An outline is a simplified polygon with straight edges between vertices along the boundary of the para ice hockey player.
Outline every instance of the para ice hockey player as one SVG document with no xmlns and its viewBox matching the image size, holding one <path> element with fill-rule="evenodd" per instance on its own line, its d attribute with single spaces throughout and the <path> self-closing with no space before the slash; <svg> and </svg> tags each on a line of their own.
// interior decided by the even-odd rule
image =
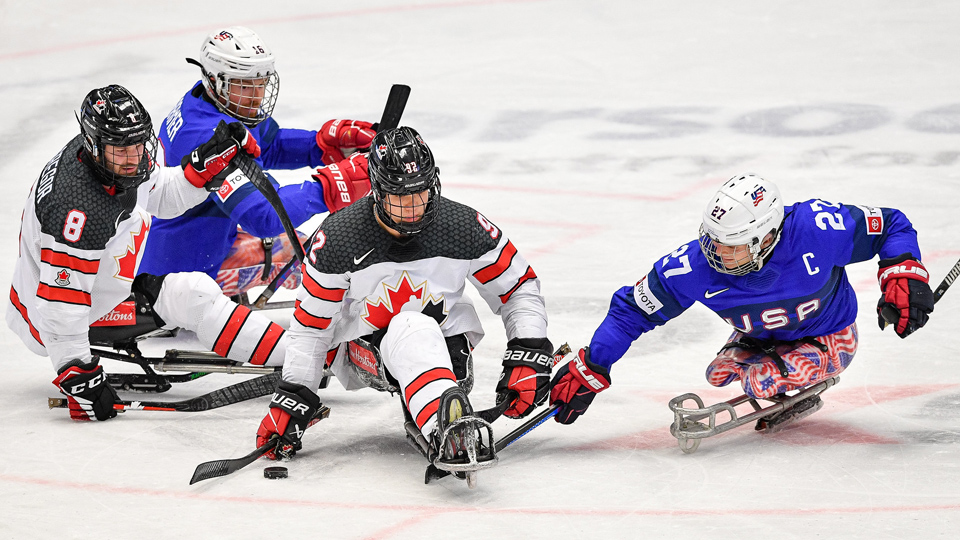
<svg viewBox="0 0 960 540">
<path fill-rule="evenodd" d="M 414 129 L 402 127 L 376 134 L 368 162 L 373 194 L 326 219 L 313 239 L 290 329 L 282 381 L 257 432 L 258 447 L 277 435 L 281 438 L 280 453 L 289 455 L 301 448 L 304 429 L 321 404 L 316 391 L 324 366 L 328 364 L 347 390 L 366 387 L 400 393 L 409 436 L 434 466 L 475 482 L 475 470 L 495 463 L 490 426 L 476 415 L 467 396 L 473 384 L 471 348 L 484 336 L 476 311 L 464 292 L 467 280 L 475 286 L 491 309 L 502 318 L 508 339 L 501 377 L 496 389 L 499 400 L 511 400 L 505 415 L 522 418 L 546 399 L 552 365 L 552 347 L 546 336 L 547 318 L 537 275 L 499 228 L 472 208 L 441 197 L 439 174 L 432 152 Z"/>
<path fill-rule="evenodd" d="M 575 360 L 557 370 L 552 383 L 551 402 L 562 405 L 556 421 L 566 424 L 574 422 L 589 406 L 596 394 L 610 387 L 610 370 L 639 336 L 676 317 L 697 301 L 706 306 L 734 328 L 732 337 L 706 370 L 707 380 L 716 387 L 738 380 L 749 398 L 770 398 L 839 374 L 852 362 L 858 343 L 856 298 L 843 267 L 880 256 L 878 277 L 882 294 L 877 310 L 892 305 L 899 315 L 895 330 L 902 339 L 924 325 L 933 309 L 933 296 L 912 225 L 902 212 L 895 209 L 830 203 L 817 198 L 785 207 L 776 185 L 749 173 L 727 180 L 705 208 L 698 240 L 691 241 L 659 260 L 651 271 L 634 285 L 615 292 L 607 316 Z M 810 414 L 823 406 L 818 394 L 794 406 Z M 795 419 L 800 416 L 782 415 L 781 420 Z"/>
<path fill-rule="evenodd" d="M 374 132 L 370 123 L 351 120 L 330 120 L 318 131 L 281 128 L 272 116 L 279 91 L 279 79 L 274 54 L 255 32 L 243 27 L 230 27 L 212 32 L 202 42 L 198 60 L 187 59 L 201 68 L 201 79 L 188 91 L 161 124 L 159 134 L 167 165 L 176 165 L 197 146 L 208 138 L 220 121 L 241 121 L 252 133 L 263 151 L 256 161 L 265 170 L 326 166 L 317 170 L 310 180 L 277 188 L 278 193 L 295 227 L 316 214 L 340 210 L 369 192 L 365 155 L 351 153 L 368 148 Z M 150 243 L 146 248 L 140 272 L 160 275 L 173 272 L 202 271 L 215 278 L 228 296 L 238 295 L 257 285 L 266 285 L 294 255 L 275 210 L 249 181 L 241 178 L 229 180 L 217 191 L 178 217 L 155 220 Z M 283 282 L 285 287 L 296 288 L 299 277 L 297 272 Z M 182 249 L 183 238 L 191 238 L 191 250 Z"/>
<path fill-rule="evenodd" d="M 138 312 L 153 312 L 157 326 L 180 327 L 195 331 L 203 344 L 228 358 L 245 362 L 279 364 L 283 358 L 282 329 L 265 318 L 227 300 L 211 277 L 199 272 L 164 275 L 139 274 L 137 270 L 151 227 L 151 214 L 169 218 L 204 200 L 210 191 L 218 189 L 226 177 L 245 174 L 235 166 L 239 154 L 259 152 L 256 142 L 239 123 L 225 127 L 184 158 L 181 168 L 156 167 L 156 138 L 149 113 L 127 89 L 113 85 L 91 91 L 83 100 L 78 117 L 81 132 L 46 164 L 29 194 L 23 212 L 19 248 L 6 318 L 7 324 L 36 355 L 49 356 L 58 375 L 53 383 L 66 395 L 73 420 L 104 420 L 114 417 L 117 394 L 107 383 L 98 358 L 91 355 L 90 335 L 127 316 L 134 320 Z M 137 299 L 128 301 L 132 291 Z"/>
</svg>

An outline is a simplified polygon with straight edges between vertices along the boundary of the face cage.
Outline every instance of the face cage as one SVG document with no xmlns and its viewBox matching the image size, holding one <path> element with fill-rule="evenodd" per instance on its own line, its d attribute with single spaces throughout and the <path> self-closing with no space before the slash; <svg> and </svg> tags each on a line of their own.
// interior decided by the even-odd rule
<svg viewBox="0 0 960 540">
<path fill-rule="evenodd" d="M 266 82 L 261 84 L 254 84 L 250 81 L 264 80 L 264 77 L 255 78 L 233 79 L 211 78 L 215 86 L 215 92 L 214 101 L 221 111 L 237 119 L 246 126 L 253 127 L 272 115 L 275 107 L 279 92 L 279 75 L 275 72 L 266 76 Z M 261 90 L 263 94 L 258 106 L 256 100 Z"/>
<path fill-rule="evenodd" d="M 721 244 L 709 236 L 701 225 L 699 236 L 699 245 L 710 267 L 720 273 L 737 276 L 742 276 L 754 271 L 758 271 L 762 267 L 764 259 L 772 250 L 777 242 L 773 242 L 766 248 L 760 249 L 761 241 L 748 245 L 737 246 L 735 256 L 745 251 L 749 252 L 750 256 L 749 260 L 733 268 L 727 268 L 724 264 L 722 257 L 717 252 L 717 246 Z"/>
<path fill-rule="evenodd" d="M 125 191 L 136 188 L 147 180 L 156 167 L 157 143 L 158 139 L 151 130 L 149 137 L 144 141 L 136 143 L 144 146 L 143 153 L 135 173 L 131 175 L 122 175 L 113 171 L 107 163 L 106 147 L 109 143 L 100 142 L 96 146 L 98 154 L 94 159 L 98 169 L 106 184 L 114 186 L 120 191 Z M 122 145 L 110 145 L 119 147 L 132 146 L 128 144 Z"/>
<path fill-rule="evenodd" d="M 434 221 L 439 213 L 440 184 L 438 179 L 434 186 L 428 190 L 428 197 L 421 219 L 413 222 L 405 221 L 395 222 L 389 210 L 394 207 L 396 215 L 403 215 L 402 211 L 404 207 L 389 205 L 387 199 L 387 194 L 374 190 L 375 207 L 378 216 L 383 224 L 402 235 L 414 235 L 424 230 L 428 225 Z M 416 205 L 414 209 L 422 206 Z"/>
</svg>

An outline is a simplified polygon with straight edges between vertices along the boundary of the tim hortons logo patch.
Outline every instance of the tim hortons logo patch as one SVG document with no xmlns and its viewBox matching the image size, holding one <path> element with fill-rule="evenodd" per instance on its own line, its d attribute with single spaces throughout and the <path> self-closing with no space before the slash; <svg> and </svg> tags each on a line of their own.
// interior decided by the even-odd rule
<svg viewBox="0 0 960 540">
<path fill-rule="evenodd" d="M 379 376 L 376 359 L 371 351 L 360 346 L 353 342 L 349 342 L 348 347 L 348 358 L 357 366 L 375 376 Z"/>
<path fill-rule="evenodd" d="M 136 324 L 136 307 L 134 301 L 127 301 L 120 304 L 92 324 L 91 326 L 123 326 Z"/>
</svg>

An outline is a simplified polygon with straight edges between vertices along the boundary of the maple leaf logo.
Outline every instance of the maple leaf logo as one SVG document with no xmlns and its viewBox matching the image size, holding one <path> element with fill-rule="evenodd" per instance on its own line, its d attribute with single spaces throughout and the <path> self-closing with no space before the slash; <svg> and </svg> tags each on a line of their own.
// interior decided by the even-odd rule
<svg viewBox="0 0 960 540">
<path fill-rule="evenodd" d="M 136 273 L 136 269 L 140 251 L 150 228 L 150 223 L 146 221 L 141 221 L 139 229 L 130 233 L 132 242 L 127 248 L 126 252 L 123 256 L 117 257 L 113 257 L 117 260 L 118 268 L 116 277 L 130 281 L 134 280 Z"/>
<path fill-rule="evenodd" d="M 56 275 L 55 282 L 57 285 L 64 286 L 69 285 L 70 281 L 69 282 L 70 273 L 65 269 L 61 269 Z"/>
<path fill-rule="evenodd" d="M 361 316 L 362 320 L 376 330 L 386 328 L 394 316 L 402 310 L 408 303 L 415 302 L 416 309 L 432 317 L 440 324 L 446 319 L 447 313 L 443 296 L 435 298 L 427 293 L 427 280 L 415 286 L 405 270 L 396 285 L 392 286 L 386 283 L 382 283 L 385 295 L 373 301 L 369 299 L 364 299 L 364 312 Z"/>
</svg>

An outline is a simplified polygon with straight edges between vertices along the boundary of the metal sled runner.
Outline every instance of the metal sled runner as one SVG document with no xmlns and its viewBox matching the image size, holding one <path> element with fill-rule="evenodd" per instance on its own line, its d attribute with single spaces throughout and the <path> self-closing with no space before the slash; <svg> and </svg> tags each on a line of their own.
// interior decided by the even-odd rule
<svg viewBox="0 0 960 540">
<path fill-rule="evenodd" d="M 792 396 L 779 396 L 769 399 L 773 404 L 763 408 L 757 399 L 742 395 L 727 401 L 709 406 L 705 406 L 702 399 L 694 393 L 685 394 L 669 400 L 669 407 L 674 414 L 674 421 L 670 427 L 671 434 L 676 437 L 681 450 L 685 453 L 694 453 L 698 448 L 702 439 L 713 436 L 754 421 L 764 422 L 764 426 L 757 426 L 761 430 L 776 431 L 766 427 L 767 422 L 771 426 L 778 426 L 811 414 L 822 406 L 818 396 L 839 381 L 839 376 L 834 376 L 804 389 Z M 754 409 L 746 415 L 739 416 L 735 408 L 746 403 Z M 721 413 L 728 415 L 730 420 L 719 423 L 716 416 Z M 687 401 L 693 401 L 697 407 L 684 407 Z M 797 404 L 801 402 L 806 402 L 801 407 Z M 796 415 L 786 416 L 793 411 Z"/>
</svg>

